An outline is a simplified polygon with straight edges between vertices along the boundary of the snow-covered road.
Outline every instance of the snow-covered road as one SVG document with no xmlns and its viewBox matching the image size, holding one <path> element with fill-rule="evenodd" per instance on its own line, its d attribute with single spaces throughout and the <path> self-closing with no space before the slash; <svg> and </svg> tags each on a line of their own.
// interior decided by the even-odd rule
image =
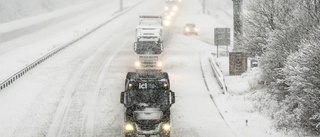
<svg viewBox="0 0 320 137">
<path fill-rule="evenodd" d="M 89 35 L 73 44 L 29 72 L 10 86 L 0 92 L 0 136 L 7 136 L 97 136 L 116 137 L 123 136 L 123 118 L 124 106 L 119 102 L 120 92 L 124 90 L 124 79 L 127 72 L 134 71 L 133 62 L 134 53 L 132 49 L 134 38 L 134 29 L 138 21 L 138 14 L 161 14 L 164 6 L 164 0 L 146 0 L 127 13 L 115 19 Z M 176 102 L 171 109 L 172 131 L 171 135 L 175 137 L 229 137 L 236 136 L 222 118 L 209 93 L 220 94 L 221 90 L 213 77 L 208 60 L 211 51 L 215 51 L 215 47 L 199 40 L 199 37 L 211 37 L 214 27 L 220 26 L 227 27 L 213 21 L 201 14 L 201 2 L 196 0 L 184 0 L 180 6 L 180 12 L 170 30 L 170 37 L 165 48 L 164 59 L 164 71 L 169 73 L 172 91 L 176 92 Z M 184 24 L 192 22 L 198 25 L 200 29 L 199 36 L 183 36 L 182 31 Z M 10 54 L 8 49 L 4 54 Z M 13 47 L 10 52 L 16 51 Z M 227 17 L 226 20 L 232 21 Z M 99 10 L 94 10 L 99 13 Z"/>
<path fill-rule="evenodd" d="M 88 33 L 96 27 L 104 23 L 113 18 L 117 15 L 119 9 L 118 2 L 110 0 L 99 0 L 95 1 L 89 2 L 83 4 L 77 5 L 73 7 L 59 11 L 34 17 L 24 19 L 3 24 L 0 25 L 0 62 L 2 62 L 0 65 L 0 81 L 4 80 L 10 75 L 20 70 L 27 65 L 31 64 L 34 61 L 43 56 L 50 51 L 60 47 L 85 34 Z M 142 0 L 124 0 L 124 9 L 128 9 Z M 23 54 L 23 56 L 19 55 Z"/>
</svg>

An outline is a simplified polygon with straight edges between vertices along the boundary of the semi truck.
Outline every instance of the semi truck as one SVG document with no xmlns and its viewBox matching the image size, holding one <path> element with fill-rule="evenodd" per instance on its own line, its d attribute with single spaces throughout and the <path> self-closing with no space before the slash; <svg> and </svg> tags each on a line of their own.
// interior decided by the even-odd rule
<svg viewBox="0 0 320 137">
<path fill-rule="evenodd" d="M 120 101 L 125 107 L 125 119 L 124 131 L 125 137 L 136 137 L 142 135 L 149 137 L 152 135 L 158 135 L 161 137 L 170 137 L 171 126 L 170 121 L 170 108 L 175 102 L 175 94 L 170 89 L 170 83 L 168 75 L 166 72 L 128 72 L 125 82 L 125 91 L 121 92 L 121 96 Z"/>
<path fill-rule="evenodd" d="M 135 69 L 138 71 L 152 70 L 161 71 L 163 66 L 162 61 L 163 42 L 162 41 L 162 28 L 163 30 L 162 21 L 162 16 L 154 15 L 140 15 L 139 18 L 139 23 L 137 27 L 136 28 L 136 42 L 134 43 L 135 59 Z"/>
</svg>

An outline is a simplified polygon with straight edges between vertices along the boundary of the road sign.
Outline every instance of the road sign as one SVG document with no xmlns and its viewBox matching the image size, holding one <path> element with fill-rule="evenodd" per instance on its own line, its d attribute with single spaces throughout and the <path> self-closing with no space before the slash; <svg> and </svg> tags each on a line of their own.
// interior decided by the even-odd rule
<svg viewBox="0 0 320 137">
<path fill-rule="evenodd" d="M 218 46 L 219 45 L 230 45 L 230 28 L 215 28 L 214 31 L 214 44 Z"/>
<path fill-rule="evenodd" d="M 240 52 L 230 52 L 229 55 L 229 74 L 232 75 L 240 75 L 247 70 L 247 57 L 246 53 Z"/>
</svg>

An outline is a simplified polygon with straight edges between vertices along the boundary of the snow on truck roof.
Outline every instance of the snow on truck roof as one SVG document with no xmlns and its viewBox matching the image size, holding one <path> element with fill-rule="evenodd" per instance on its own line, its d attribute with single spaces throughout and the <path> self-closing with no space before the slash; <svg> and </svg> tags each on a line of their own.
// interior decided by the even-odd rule
<svg viewBox="0 0 320 137">
<path fill-rule="evenodd" d="M 136 29 L 161 29 L 164 27 L 160 26 L 145 26 L 141 25 L 143 26 L 137 26 Z"/>
<path fill-rule="evenodd" d="M 147 26 L 148 25 L 153 25 L 162 26 L 162 16 L 160 15 L 140 15 L 139 18 L 139 25 L 143 24 Z"/>
<path fill-rule="evenodd" d="M 149 18 L 153 19 L 151 18 L 156 19 L 160 19 L 158 18 L 162 19 L 162 16 L 160 15 L 140 15 L 139 18 Z"/>
</svg>

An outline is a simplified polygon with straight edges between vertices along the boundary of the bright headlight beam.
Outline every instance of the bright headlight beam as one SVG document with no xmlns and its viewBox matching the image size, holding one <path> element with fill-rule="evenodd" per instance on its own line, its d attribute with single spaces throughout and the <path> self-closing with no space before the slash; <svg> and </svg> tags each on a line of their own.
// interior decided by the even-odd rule
<svg viewBox="0 0 320 137">
<path fill-rule="evenodd" d="M 129 124 L 126 124 L 125 128 L 127 131 L 131 131 L 135 129 L 134 128 L 133 125 Z"/>
<path fill-rule="evenodd" d="M 166 20 L 164 22 L 165 26 L 170 26 L 170 21 Z"/>
<path fill-rule="evenodd" d="M 162 62 L 158 62 L 157 65 L 159 67 L 163 66 L 162 65 Z"/>
<path fill-rule="evenodd" d="M 176 6 L 173 7 L 174 10 L 178 10 L 178 7 Z"/>
<path fill-rule="evenodd" d="M 167 131 L 171 129 L 169 128 L 171 128 L 169 124 L 164 124 L 163 127 L 163 129 Z"/>
<path fill-rule="evenodd" d="M 138 68 L 140 66 L 140 62 L 136 61 L 138 62 L 135 62 L 135 64 Z"/>
</svg>

